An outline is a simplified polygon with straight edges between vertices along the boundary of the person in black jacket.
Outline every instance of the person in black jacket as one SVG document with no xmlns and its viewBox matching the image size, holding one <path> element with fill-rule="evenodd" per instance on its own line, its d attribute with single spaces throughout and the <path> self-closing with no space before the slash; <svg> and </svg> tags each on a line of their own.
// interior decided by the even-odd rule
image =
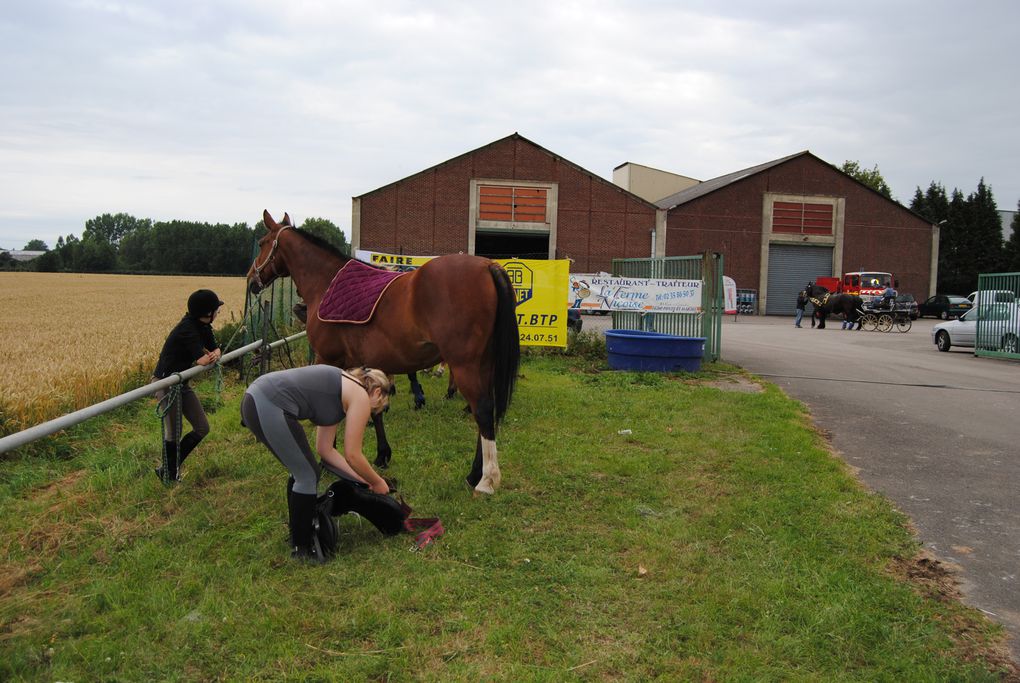
<svg viewBox="0 0 1020 683">
<path fill-rule="evenodd" d="M 188 312 L 168 335 L 162 349 L 153 377 L 158 380 L 183 371 L 195 365 L 209 365 L 216 362 L 221 356 L 221 351 L 213 333 L 211 325 L 223 303 L 213 290 L 201 289 L 192 293 L 188 300 Z M 179 397 L 168 407 L 164 416 L 164 441 L 166 469 L 157 468 L 157 475 L 164 481 L 180 480 L 180 466 L 209 431 L 208 421 L 199 399 L 187 381 L 179 385 Z M 183 414 L 193 430 L 182 437 L 177 431 Z M 168 394 L 178 388 L 176 386 L 155 393 L 160 402 Z"/>
</svg>

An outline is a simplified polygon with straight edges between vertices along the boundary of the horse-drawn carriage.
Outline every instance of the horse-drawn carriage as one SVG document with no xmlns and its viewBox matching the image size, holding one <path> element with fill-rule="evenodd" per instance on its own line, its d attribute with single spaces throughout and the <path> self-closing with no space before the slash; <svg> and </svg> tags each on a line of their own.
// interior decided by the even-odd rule
<svg viewBox="0 0 1020 683">
<path fill-rule="evenodd" d="M 824 329 L 827 316 L 842 316 L 858 329 L 887 332 L 894 328 L 901 332 L 908 332 L 911 326 L 910 312 L 906 305 L 897 304 L 894 300 L 884 300 L 880 297 L 863 298 L 857 294 L 833 293 L 823 286 L 809 283 L 805 289 L 805 294 L 810 302 L 815 306 L 815 313 L 819 321 L 818 329 Z"/>
<path fill-rule="evenodd" d="M 869 299 L 862 299 L 862 304 L 860 308 L 860 325 L 862 330 L 871 331 L 889 332 L 894 327 L 900 332 L 906 332 L 910 330 L 912 325 L 908 304 L 899 304 L 893 299 L 883 299 L 879 296 Z"/>
</svg>

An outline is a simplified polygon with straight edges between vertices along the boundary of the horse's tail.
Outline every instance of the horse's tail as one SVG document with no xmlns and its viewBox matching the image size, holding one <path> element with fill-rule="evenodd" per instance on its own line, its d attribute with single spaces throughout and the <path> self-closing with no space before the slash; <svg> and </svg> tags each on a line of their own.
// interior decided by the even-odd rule
<svg viewBox="0 0 1020 683">
<path fill-rule="evenodd" d="M 516 312 L 516 295 L 506 271 L 496 263 L 489 267 L 497 292 L 497 305 L 494 331 L 492 340 L 493 362 L 494 416 L 497 425 L 507 412 L 514 391 L 520 363 L 520 343 Z"/>
</svg>

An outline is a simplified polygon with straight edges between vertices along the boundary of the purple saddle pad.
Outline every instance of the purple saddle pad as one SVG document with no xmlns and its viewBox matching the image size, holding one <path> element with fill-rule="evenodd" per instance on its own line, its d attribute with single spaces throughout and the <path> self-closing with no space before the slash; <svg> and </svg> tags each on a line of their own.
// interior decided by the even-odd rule
<svg viewBox="0 0 1020 683">
<path fill-rule="evenodd" d="M 381 296 L 388 286 L 397 278 L 407 274 L 383 270 L 353 259 L 342 266 L 333 279 L 324 295 L 317 312 L 318 317 L 322 322 L 365 323 L 369 321 Z"/>
</svg>

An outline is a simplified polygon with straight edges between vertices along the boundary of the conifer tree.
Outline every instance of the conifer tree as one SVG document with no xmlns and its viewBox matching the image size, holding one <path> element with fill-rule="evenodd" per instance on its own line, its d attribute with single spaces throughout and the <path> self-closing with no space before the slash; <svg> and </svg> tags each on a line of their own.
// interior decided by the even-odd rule
<svg viewBox="0 0 1020 683">
<path fill-rule="evenodd" d="M 1002 270 L 1006 272 L 1020 272 L 1020 201 L 1018 201 L 1017 210 L 1013 218 L 1011 225 L 1011 234 L 1004 247 L 1004 259 Z"/>
<path fill-rule="evenodd" d="M 969 244 L 974 253 L 974 271 L 973 276 L 976 287 L 977 274 L 999 272 L 1002 266 L 1003 249 L 1002 228 L 1001 221 L 991 188 L 987 186 L 982 177 L 976 191 L 968 196 L 967 201 L 970 211 Z"/>
</svg>

